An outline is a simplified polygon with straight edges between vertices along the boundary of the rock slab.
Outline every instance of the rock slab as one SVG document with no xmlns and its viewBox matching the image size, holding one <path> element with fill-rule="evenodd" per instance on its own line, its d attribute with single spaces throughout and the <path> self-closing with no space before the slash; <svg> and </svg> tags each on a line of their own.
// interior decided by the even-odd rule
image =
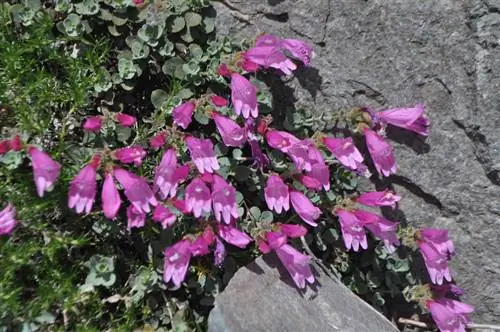
<svg viewBox="0 0 500 332">
<path fill-rule="evenodd" d="M 245 268 L 239 270 L 231 280 L 224 292 L 217 296 L 214 308 L 211 312 L 208 321 L 208 332 L 233 332 L 286 331 L 294 332 L 311 331 L 325 331 L 360 332 L 364 331 L 393 332 L 399 331 L 391 322 L 358 297 L 342 284 L 336 281 L 317 269 L 317 276 L 318 284 L 308 289 L 304 292 L 299 292 L 286 272 L 274 254 L 270 254 L 258 259 Z"/>
</svg>

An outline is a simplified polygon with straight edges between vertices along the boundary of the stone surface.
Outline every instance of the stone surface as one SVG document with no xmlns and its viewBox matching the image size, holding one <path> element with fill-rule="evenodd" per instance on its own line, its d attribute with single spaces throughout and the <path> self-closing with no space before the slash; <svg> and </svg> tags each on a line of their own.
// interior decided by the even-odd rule
<svg viewBox="0 0 500 332">
<path fill-rule="evenodd" d="M 284 331 L 296 332 L 305 331 L 327 331 L 358 332 L 363 331 L 392 332 L 399 331 L 391 322 L 359 298 L 342 284 L 332 279 L 317 269 L 317 276 L 318 284 L 312 288 L 307 288 L 304 293 L 298 291 L 287 273 L 274 255 L 268 255 L 264 258 L 260 258 L 246 267 L 239 270 L 231 280 L 225 291 L 216 298 L 215 305 L 210 314 L 208 324 L 210 332 Z"/>
<path fill-rule="evenodd" d="M 365 105 L 380 108 L 424 102 L 433 127 L 430 137 L 425 141 L 413 135 L 394 130 L 390 133 L 399 165 L 397 176 L 392 178 L 395 188 L 404 198 L 395 217 L 411 224 L 450 228 L 458 253 L 453 263 L 456 279 L 467 291 L 464 299 L 476 306 L 478 321 L 500 321 L 500 113 L 500 2 L 496 0 L 438 0 L 416 1 L 392 0 L 311 1 L 305 0 L 234 0 L 214 2 L 218 17 L 218 32 L 232 36 L 251 37 L 263 32 L 304 39 L 314 44 L 318 54 L 311 67 L 299 70 L 296 77 L 281 95 L 286 97 L 291 91 L 296 99 L 288 97 L 277 101 L 278 106 L 293 102 L 299 107 L 305 106 L 322 111 L 334 111 L 338 108 Z M 385 183 L 374 181 L 376 186 L 383 187 Z"/>
</svg>

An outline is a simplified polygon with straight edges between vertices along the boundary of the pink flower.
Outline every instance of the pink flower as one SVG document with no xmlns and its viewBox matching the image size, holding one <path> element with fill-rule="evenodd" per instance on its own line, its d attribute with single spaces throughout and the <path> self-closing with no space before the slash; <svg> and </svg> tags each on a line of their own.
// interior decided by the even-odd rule
<svg viewBox="0 0 500 332">
<path fill-rule="evenodd" d="M 34 180 L 38 196 L 43 197 L 45 191 L 52 187 L 57 180 L 60 174 L 61 165 L 53 160 L 47 153 L 41 151 L 34 147 L 30 147 L 28 153 L 30 154 L 32 161 Z"/>
<path fill-rule="evenodd" d="M 289 149 L 295 144 L 301 142 L 298 138 L 287 132 L 281 131 L 269 130 L 266 134 L 266 138 L 268 145 L 275 149 L 277 149 L 284 153 L 288 153 Z"/>
<path fill-rule="evenodd" d="M 166 133 L 162 132 L 150 138 L 149 142 L 150 146 L 154 149 L 156 149 L 160 148 L 164 146 L 166 141 Z"/>
<path fill-rule="evenodd" d="M 83 127 L 84 131 L 91 132 L 98 132 L 101 130 L 102 126 L 102 117 L 100 116 L 93 116 L 88 118 L 87 118 L 83 125 Z"/>
<path fill-rule="evenodd" d="M 245 143 L 246 139 L 246 134 L 245 129 L 239 126 L 236 122 L 229 118 L 221 115 L 216 112 L 214 112 L 212 116 L 215 122 L 218 131 L 223 141 L 226 146 L 235 147 L 240 147 Z"/>
<path fill-rule="evenodd" d="M 186 102 L 174 108 L 174 109 L 172 114 L 174 123 L 183 128 L 183 129 L 187 129 L 187 128 L 192 121 L 192 118 L 196 105 L 194 102 Z"/>
<path fill-rule="evenodd" d="M 386 177 L 396 172 L 396 164 L 395 159 L 393 153 L 393 149 L 391 145 L 386 142 L 383 138 L 373 131 L 369 129 L 364 130 L 368 150 L 372 158 L 374 164 L 379 174 Z"/>
<path fill-rule="evenodd" d="M 430 123 L 428 119 L 424 114 L 424 104 L 417 104 L 416 106 L 407 108 L 398 108 L 390 109 L 376 113 L 376 118 L 380 119 L 383 122 L 399 127 L 413 131 L 424 136 L 428 136 Z"/>
<path fill-rule="evenodd" d="M 81 213 L 84 211 L 88 214 L 91 210 L 94 203 L 97 189 L 96 170 L 98 162 L 92 162 L 80 171 L 71 182 L 69 190 L 68 207 L 72 209 L 74 208 L 77 213 Z"/>
<path fill-rule="evenodd" d="M 244 118 L 248 118 L 250 115 L 255 118 L 258 116 L 257 94 L 257 90 L 255 86 L 243 76 L 237 73 L 231 73 L 231 98 L 234 110 L 237 115 L 242 114 Z"/>
<path fill-rule="evenodd" d="M 301 219 L 311 226 L 317 226 L 316 220 L 318 219 L 321 214 L 321 210 L 317 207 L 313 205 L 311 201 L 302 193 L 294 190 L 290 190 L 289 194 L 292 205 L 294 209 Z"/>
<path fill-rule="evenodd" d="M 223 63 L 222 64 L 221 63 L 217 69 L 217 74 L 221 76 L 228 77 L 230 76 L 231 72 L 232 71 L 228 68 L 227 64 Z"/>
<path fill-rule="evenodd" d="M 387 190 L 383 190 L 385 191 L 368 192 L 361 194 L 355 201 L 366 206 L 372 206 L 376 207 L 383 206 L 391 206 L 393 210 L 396 206 L 396 202 L 400 201 L 402 197 L 395 195 L 394 192 Z"/>
<path fill-rule="evenodd" d="M 154 184 L 153 188 L 155 192 L 160 191 L 162 199 L 165 199 L 169 197 L 174 197 L 176 194 L 178 185 L 180 180 L 184 177 L 187 170 L 186 167 L 178 167 L 177 164 L 176 151 L 173 149 L 168 149 L 164 154 L 159 165 L 156 167 L 155 171 Z"/>
<path fill-rule="evenodd" d="M 228 183 L 221 177 L 218 175 L 213 175 L 212 194 L 212 201 L 214 213 L 217 221 L 220 222 L 222 218 L 227 225 L 231 222 L 231 217 L 235 218 L 239 217 L 237 210 L 236 195 L 236 189 Z"/>
<path fill-rule="evenodd" d="M 145 180 L 132 173 L 127 171 L 123 169 L 118 168 L 114 170 L 114 175 L 123 187 L 125 190 L 125 194 L 128 199 L 135 208 L 141 213 L 149 213 L 151 210 L 150 205 L 155 207 L 158 203 L 150 187 Z"/>
<path fill-rule="evenodd" d="M 152 219 L 157 222 L 160 223 L 163 229 L 166 229 L 173 226 L 176 220 L 176 215 L 171 212 L 169 208 L 160 204 L 155 207 L 155 208 L 153 212 Z"/>
<path fill-rule="evenodd" d="M 10 141 L 10 149 L 14 151 L 18 151 L 22 150 L 23 146 L 23 141 L 22 143 L 20 135 L 15 135 Z"/>
<path fill-rule="evenodd" d="M 311 176 L 305 175 L 299 175 L 297 178 L 301 184 L 303 184 L 307 189 L 316 190 L 320 190 L 322 187 L 322 185 L 320 181 L 315 178 Z"/>
<path fill-rule="evenodd" d="M 200 173 L 208 172 L 212 173 L 220 168 L 219 164 L 215 155 L 213 143 L 210 139 L 200 139 L 190 136 L 184 139 L 189 150 L 191 157 L 193 161 Z"/>
<path fill-rule="evenodd" d="M 182 282 L 185 278 L 191 257 L 192 254 L 190 248 L 191 246 L 189 240 L 183 239 L 178 242 L 172 246 L 165 249 L 164 254 L 165 258 L 164 263 L 163 279 L 165 283 L 172 281 L 176 288 L 180 287 Z"/>
<path fill-rule="evenodd" d="M 280 41 L 280 46 L 290 52 L 293 57 L 301 61 L 306 65 L 310 64 L 311 59 L 315 57 L 315 54 L 311 46 L 307 43 L 303 41 L 295 39 L 284 39 Z"/>
<path fill-rule="evenodd" d="M 121 199 L 118 191 L 115 186 L 112 174 L 110 173 L 106 173 L 104 183 L 102 188 L 101 197 L 103 211 L 106 218 L 110 219 L 114 219 L 118 212 L 121 205 Z"/>
<path fill-rule="evenodd" d="M 465 332 L 468 325 L 471 321 L 468 315 L 475 311 L 473 306 L 455 300 L 444 298 L 438 298 L 440 299 L 430 300 L 425 303 L 430 312 L 434 321 L 441 332 Z"/>
<path fill-rule="evenodd" d="M 313 143 L 309 140 L 302 140 L 297 143 L 293 144 L 287 151 L 287 155 L 291 158 L 294 163 L 296 169 L 299 171 L 306 170 L 304 171 L 311 172 L 312 170 L 312 165 L 314 161 L 310 157 L 310 151 L 314 148 Z"/>
<path fill-rule="evenodd" d="M 210 251 L 209 246 L 214 242 L 215 238 L 215 236 L 211 227 L 207 226 L 202 234 L 197 237 L 191 244 L 190 249 L 194 257 L 195 256 L 203 256 L 209 253 Z"/>
<path fill-rule="evenodd" d="M 170 201 L 174 207 L 178 210 L 183 214 L 187 214 L 191 212 L 187 209 L 186 202 L 185 200 L 178 199 L 174 197 L 170 199 Z"/>
<path fill-rule="evenodd" d="M 281 232 L 283 232 L 287 236 L 291 238 L 298 238 L 306 235 L 308 230 L 304 227 L 300 225 L 288 224 L 279 224 L 279 228 Z"/>
<path fill-rule="evenodd" d="M 0 143 L 0 156 L 10 151 L 11 149 L 11 147 L 10 140 L 6 139 L 7 140 L 1 140 Z"/>
<path fill-rule="evenodd" d="M 439 285 L 443 284 L 444 280 L 448 281 L 452 281 L 451 273 L 448 264 L 448 255 L 439 251 L 440 250 L 431 244 L 425 242 L 419 241 L 418 245 L 431 280 L 435 284 Z"/>
<path fill-rule="evenodd" d="M 256 46 L 246 51 L 244 54 L 245 59 L 262 66 L 266 68 L 272 67 L 280 70 L 287 75 L 291 75 L 297 67 L 294 63 L 283 54 L 280 49 L 273 46 Z"/>
<path fill-rule="evenodd" d="M 274 210 L 278 213 L 281 213 L 284 209 L 284 211 L 288 211 L 290 207 L 289 201 L 290 197 L 288 188 L 282 180 L 278 175 L 271 175 L 267 181 L 264 191 L 265 200 L 270 210 Z"/>
<path fill-rule="evenodd" d="M 359 164 L 363 162 L 363 157 L 359 151 L 354 144 L 352 138 L 348 137 L 346 138 L 324 137 L 323 141 L 325 145 L 328 149 L 342 165 L 352 170 L 356 170 Z"/>
<path fill-rule="evenodd" d="M 254 166 L 261 169 L 269 164 L 269 158 L 262 151 L 260 147 L 259 142 L 257 139 L 252 138 L 251 139 L 249 135 L 248 142 L 250 146 L 252 155 L 253 165 Z"/>
<path fill-rule="evenodd" d="M 210 190 L 204 182 L 200 178 L 195 178 L 186 186 L 185 191 L 185 197 L 186 207 L 187 211 L 192 212 L 196 218 L 200 217 L 204 213 L 210 213 L 211 209 L 211 197 Z"/>
<path fill-rule="evenodd" d="M 224 107 L 228 105 L 228 100 L 220 96 L 214 95 L 210 97 L 211 102 L 217 107 Z"/>
<path fill-rule="evenodd" d="M 223 262 L 226 256 L 226 249 L 223 243 L 219 237 L 216 237 L 215 241 L 216 241 L 214 253 L 214 263 L 216 266 L 220 266 Z"/>
<path fill-rule="evenodd" d="M 451 240 L 449 239 L 448 230 L 435 229 L 431 228 L 425 228 L 420 230 L 420 240 L 430 244 L 439 250 L 442 254 L 453 255 L 454 253 L 454 246 Z"/>
<path fill-rule="evenodd" d="M 387 252 L 392 253 L 395 251 L 395 246 L 399 246 L 400 242 L 396 234 L 398 223 L 388 220 L 376 214 L 366 211 L 358 210 L 354 212 L 355 216 L 372 234 L 380 239 L 384 242 Z"/>
<path fill-rule="evenodd" d="M 367 249 L 368 245 L 366 234 L 363 226 L 365 226 L 362 221 L 357 218 L 355 214 L 351 212 L 346 210 L 338 209 L 336 213 L 339 219 L 340 224 L 344 242 L 346 249 L 352 249 L 357 252 L 360 246 L 364 249 Z"/>
<path fill-rule="evenodd" d="M 133 0 L 133 2 L 136 6 L 139 5 L 143 4 L 145 0 Z"/>
<path fill-rule="evenodd" d="M 115 151 L 115 156 L 120 162 L 125 163 L 134 163 L 134 165 L 138 167 L 142 165 L 142 161 L 147 154 L 143 147 L 138 145 L 135 146 L 120 148 Z"/>
<path fill-rule="evenodd" d="M 0 235 L 10 235 L 12 232 L 17 223 L 16 218 L 16 212 L 13 206 L 9 203 L 4 209 L 0 211 Z"/>
<path fill-rule="evenodd" d="M 135 208 L 135 206 L 131 205 L 127 208 L 127 217 L 128 221 L 127 228 L 129 230 L 132 228 L 140 228 L 144 226 L 146 218 L 146 214 L 142 212 Z"/>
<path fill-rule="evenodd" d="M 245 71 L 249 73 L 253 73 L 258 71 L 260 67 L 259 65 L 253 62 L 246 58 L 244 58 L 236 64 Z"/>
<path fill-rule="evenodd" d="M 251 237 L 245 233 L 240 231 L 231 225 L 218 224 L 218 230 L 219 236 L 227 242 L 235 246 L 243 249 L 252 241 Z"/>
<path fill-rule="evenodd" d="M 309 147 L 308 155 L 311 166 L 311 171 L 309 171 L 308 176 L 314 178 L 320 185 L 318 189 L 322 186 L 326 192 L 330 190 L 330 174 L 329 167 L 325 163 L 320 151 L 312 144 Z"/>
<path fill-rule="evenodd" d="M 129 127 L 133 126 L 136 122 L 137 121 L 135 117 L 133 116 L 122 113 L 117 113 L 115 116 L 115 120 L 119 122 L 119 124 L 125 127 Z"/>
</svg>

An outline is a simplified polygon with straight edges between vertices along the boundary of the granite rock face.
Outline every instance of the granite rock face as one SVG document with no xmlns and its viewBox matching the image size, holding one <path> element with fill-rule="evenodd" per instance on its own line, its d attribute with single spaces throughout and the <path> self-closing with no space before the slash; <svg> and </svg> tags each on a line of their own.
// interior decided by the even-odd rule
<svg viewBox="0 0 500 332">
<path fill-rule="evenodd" d="M 379 109 L 423 102 L 434 128 L 426 141 L 409 133 L 395 130 L 389 132 L 399 165 L 398 174 L 391 179 L 396 191 L 404 196 L 398 212 L 389 216 L 416 225 L 450 228 L 458 254 L 452 263 L 457 281 L 467 292 L 464 299 L 476 307 L 478 321 L 500 321 L 500 165 L 500 2 L 496 0 L 430 0 L 426 1 L 378 0 L 335 1 L 331 0 L 225 0 L 212 3 L 217 11 L 218 33 L 250 38 L 263 32 L 304 39 L 315 45 L 318 56 L 312 61 L 312 67 L 299 69 L 296 79 L 287 83 L 288 92 L 293 93 L 295 106 L 314 108 L 321 112 L 334 111 L 339 108 L 366 105 Z M 388 185 L 378 180 L 366 184 L 367 190 Z M 280 103 L 289 103 L 292 98 L 286 97 Z"/>
<path fill-rule="evenodd" d="M 394 332 L 399 331 L 392 323 L 350 291 L 347 287 L 323 274 L 318 272 L 317 278 L 318 284 L 312 288 L 307 287 L 305 293 L 299 292 L 276 256 L 272 254 L 259 259 L 237 272 L 223 293 L 216 298 L 215 305 L 210 314 L 208 324 L 210 332 L 282 331 L 329 331 L 358 332 L 363 331 Z"/>
</svg>

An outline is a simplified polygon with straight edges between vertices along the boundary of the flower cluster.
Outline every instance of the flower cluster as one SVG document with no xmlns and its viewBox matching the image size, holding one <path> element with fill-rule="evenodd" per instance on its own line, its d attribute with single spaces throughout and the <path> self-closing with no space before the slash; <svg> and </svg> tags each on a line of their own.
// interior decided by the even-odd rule
<svg viewBox="0 0 500 332">
<path fill-rule="evenodd" d="M 106 219 L 114 220 L 122 207 L 126 212 L 128 230 L 144 227 L 149 216 L 164 229 L 173 227 L 180 221 L 191 219 L 196 221 L 193 232 L 186 234 L 164 249 L 164 281 L 179 289 L 185 279 L 192 258 L 213 253 L 214 265 L 219 266 L 225 258 L 227 244 L 244 249 L 254 240 L 262 254 L 274 251 L 299 289 L 315 282 L 310 263 L 312 258 L 296 249 L 289 240 L 306 236 L 309 230 L 318 226 L 318 221 L 324 213 L 337 217 L 345 248 L 356 252 L 368 248 L 367 230 L 376 238 L 382 240 L 389 255 L 401 244 L 397 232 L 399 224 L 358 206 L 395 208 L 401 197 L 387 189 L 343 198 L 331 204 L 317 204 L 311 200 L 310 193 L 327 193 L 332 189 L 331 164 L 339 165 L 356 174 L 370 177 L 369 165 L 355 143 L 355 136 L 363 136 L 373 166 L 380 176 L 388 177 L 397 170 L 393 147 L 384 139 L 386 125 L 392 125 L 427 136 L 429 123 L 422 104 L 411 107 L 391 109 L 377 112 L 369 108 L 361 109 L 363 120 L 349 138 L 319 133 L 312 138 L 300 138 L 293 134 L 273 127 L 259 111 L 258 90 L 247 74 L 269 69 L 290 76 L 300 63 L 308 65 L 315 55 L 309 44 L 295 39 L 284 39 L 266 34 L 257 38 L 253 47 L 236 55 L 220 66 L 219 72 L 227 81 L 230 91 L 227 98 L 211 94 L 195 100 L 185 100 L 171 111 L 171 126 L 149 137 L 149 146 L 136 144 L 111 150 L 106 148 L 95 154 L 70 182 L 67 205 L 78 213 L 89 214 L 94 208 L 99 187 L 101 210 Z M 222 174 L 213 139 L 193 130 L 192 120 L 196 112 L 204 113 L 214 124 L 221 142 L 228 148 L 249 148 L 251 165 L 262 177 L 264 199 L 268 209 L 277 215 L 294 212 L 304 225 L 287 222 L 260 222 L 249 234 L 241 229 L 237 189 L 230 174 Z M 443 287 L 453 280 L 447 263 L 455 250 L 446 230 L 422 229 L 415 236 L 433 284 Z M 0 142 L 0 154 L 25 148 L 31 158 L 36 192 L 41 197 L 54 186 L 61 172 L 61 165 L 37 147 L 25 144 L 17 137 Z M 427 300 L 426 305 L 441 331 L 463 331 L 473 308 L 435 291 L 438 297 Z M 93 116 L 86 119 L 82 126 L 84 130 L 98 135 L 108 120 L 126 127 L 136 126 L 136 118 L 123 113 L 110 116 Z M 130 170 L 140 167 L 148 154 L 160 150 L 163 154 L 151 180 Z M 0 214 L 0 234 L 10 234 L 16 225 L 14 208 L 9 204 Z M 292 165 L 287 172 L 280 174 L 273 171 L 269 152 L 275 150 L 281 152 Z M 179 151 L 188 151 L 188 157 Z"/>
</svg>

